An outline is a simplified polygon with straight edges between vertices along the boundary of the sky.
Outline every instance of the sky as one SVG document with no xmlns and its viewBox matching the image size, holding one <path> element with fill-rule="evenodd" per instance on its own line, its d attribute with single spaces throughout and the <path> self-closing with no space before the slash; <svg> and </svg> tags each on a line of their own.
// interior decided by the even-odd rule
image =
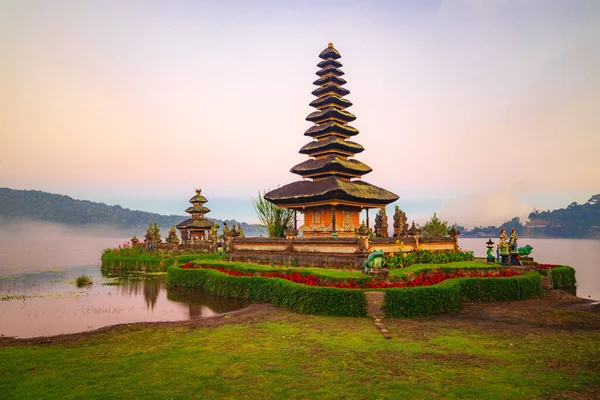
<svg viewBox="0 0 600 400">
<path fill-rule="evenodd" d="M 307 158 L 297 152 L 310 139 L 302 134 L 312 125 L 304 119 L 313 109 L 309 107 L 320 53 L 331 41 L 340 53 L 356 120 L 352 123 L 361 133 L 353 139 L 367 149 L 356 157 L 374 169 L 362 179 L 398 194 L 401 199 L 387 208 L 390 215 L 398 204 L 412 221 L 423 222 L 433 214 L 465 226 L 499 224 L 517 215 L 524 220 L 532 209 L 555 209 L 586 200 L 600 191 L 600 1 L 587 0 L 319 1 L 57 1 L 0 0 L 0 187 L 39 190 L 164 214 L 182 214 L 196 188 L 201 187 L 215 218 L 257 222 L 251 200 L 259 192 L 299 180 L 289 169 Z"/>
</svg>

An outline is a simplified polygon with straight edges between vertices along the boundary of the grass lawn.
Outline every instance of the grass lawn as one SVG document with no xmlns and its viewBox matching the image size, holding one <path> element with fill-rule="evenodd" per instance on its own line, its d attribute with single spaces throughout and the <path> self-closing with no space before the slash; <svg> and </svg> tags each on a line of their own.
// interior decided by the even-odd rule
<svg viewBox="0 0 600 400">
<path fill-rule="evenodd" d="M 334 318 L 295 314 L 267 306 L 253 306 L 246 312 L 212 319 L 170 324 L 122 326 L 95 333 L 55 338 L 49 344 L 41 340 L 26 343 L 0 338 L 0 395 L 3 399 L 18 398 L 248 398 L 252 399 L 275 398 L 467 398 L 490 399 L 557 398 L 597 398 L 600 394 L 600 313 L 579 309 L 580 301 L 559 292 L 549 292 L 540 299 L 501 303 L 468 305 L 457 314 L 411 320 L 383 320 L 393 339 L 385 340 L 369 318 Z"/>
</svg>

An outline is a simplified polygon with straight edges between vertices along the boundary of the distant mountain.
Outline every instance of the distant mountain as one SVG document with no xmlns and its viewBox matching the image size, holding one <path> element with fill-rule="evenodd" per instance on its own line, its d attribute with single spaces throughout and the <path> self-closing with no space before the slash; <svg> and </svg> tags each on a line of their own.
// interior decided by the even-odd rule
<svg viewBox="0 0 600 400">
<path fill-rule="evenodd" d="M 35 190 L 15 190 L 7 188 L 0 188 L 0 217 L 7 219 L 29 219 L 76 225 L 107 225 L 122 228 L 146 228 L 150 222 L 155 222 L 163 229 L 175 225 L 190 217 L 181 215 L 164 215 L 124 208 L 118 205 L 111 206 L 101 203 L 74 199 L 69 196 L 49 193 Z M 266 231 L 262 226 L 241 222 L 241 226 L 247 236 L 253 236 L 266 235 Z M 221 232 L 224 221 L 230 226 L 240 223 L 234 220 L 220 220 L 207 218 L 219 224 Z"/>
</svg>

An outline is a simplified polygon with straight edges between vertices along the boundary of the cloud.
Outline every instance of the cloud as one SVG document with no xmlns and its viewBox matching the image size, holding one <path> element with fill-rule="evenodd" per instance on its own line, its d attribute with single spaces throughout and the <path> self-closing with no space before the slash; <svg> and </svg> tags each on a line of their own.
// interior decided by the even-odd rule
<svg viewBox="0 0 600 400">
<path fill-rule="evenodd" d="M 517 187 L 511 187 L 496 191 L 483 193 L 474 193 L 462 198 L 451 200 L 444 204 L 440 210 L 439 215 L 442 219 L 471 228 L 477 225 L 485 226 L 492 225 L 498 225 L 517 216 L 523 221 L 527 220 L 527 216 L 532 210 L 532 206 L 524 202 L 519 199 L 519 191 Z"/>
</svg>

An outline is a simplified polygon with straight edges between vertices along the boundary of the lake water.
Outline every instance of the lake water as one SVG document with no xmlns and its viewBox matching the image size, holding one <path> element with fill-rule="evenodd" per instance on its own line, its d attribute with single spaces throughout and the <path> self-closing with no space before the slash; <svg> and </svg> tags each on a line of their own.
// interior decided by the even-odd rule
<svg viewBox="0 0 600 400">
<path fill-rule="evenodd" d="M 100 273 L 100 256 L 104 248 L 115 247 L 128 239 L 77 236 L 58 239 L 20 239 L 0 238 L 0 300 L 0 335 L 26 337 L 43 336 L 84 331 L 121 323 L 160 321 L 174 321 L 202 318 L 243 308 L 247 303 L 241 300 L 216 297 L 197 290 L 167 289 L 164 276 L 152 275 L 143 276 L 105 277 Z M 600 240 L 520 239 L 520 247 L 529 244 L 534 248 L 532 255 L 538 262 L 570 265 L 576 269 L 578 284 L 577 293 L 579 297 L 600 300 Z M 485 257 L 487 239 L 462 238 L 459 243 L 463 249 L 474 251 L 476 256 Z M 88 288 L 77 288 L 73 280 L 80 275 L 90 276 L 95 283 Z"/>
<path fill-rule="evenodd" d="M 538 263 L 569 265 L 576 270 L 577 286 L 577 296 L 586 299 L 600 300 L 600 240 L 567 239 L 519 238 L 519 248 L 530 244 L 533 248 L 531 255 Z M 486 243 L 489 238 L 459 238 L 459 246 L 466 250 L 474 251 L 476 257 L 486 257 Z M 499 241 L 499 238 L 492 238 L 496 245 Z"/>
<path fill-rule="evenodd" d="M 199 290 L 185 289 L 166 289 L 165 275 L 132 275 L 116 277 L 103 276 L 100 270 L 100 256 L 105 247 L 115 247 L 126 240 L 111 238 L 79 238 L 75 240 L 0 240 L 0 301 L 0 324 L 0 335 L 22 337 L 45 336 L 86 331 L 106 326 L 125 323 L 160 321 L 178 321 L 207 317 L 240 309 L 247 305 L 246 301 L 238 299 L 227 299 L 210 295 Z M 83 274 L 92 277 L 94 284 L 86 288 L 76 288 L 75 279 Z"/>
</svg>

